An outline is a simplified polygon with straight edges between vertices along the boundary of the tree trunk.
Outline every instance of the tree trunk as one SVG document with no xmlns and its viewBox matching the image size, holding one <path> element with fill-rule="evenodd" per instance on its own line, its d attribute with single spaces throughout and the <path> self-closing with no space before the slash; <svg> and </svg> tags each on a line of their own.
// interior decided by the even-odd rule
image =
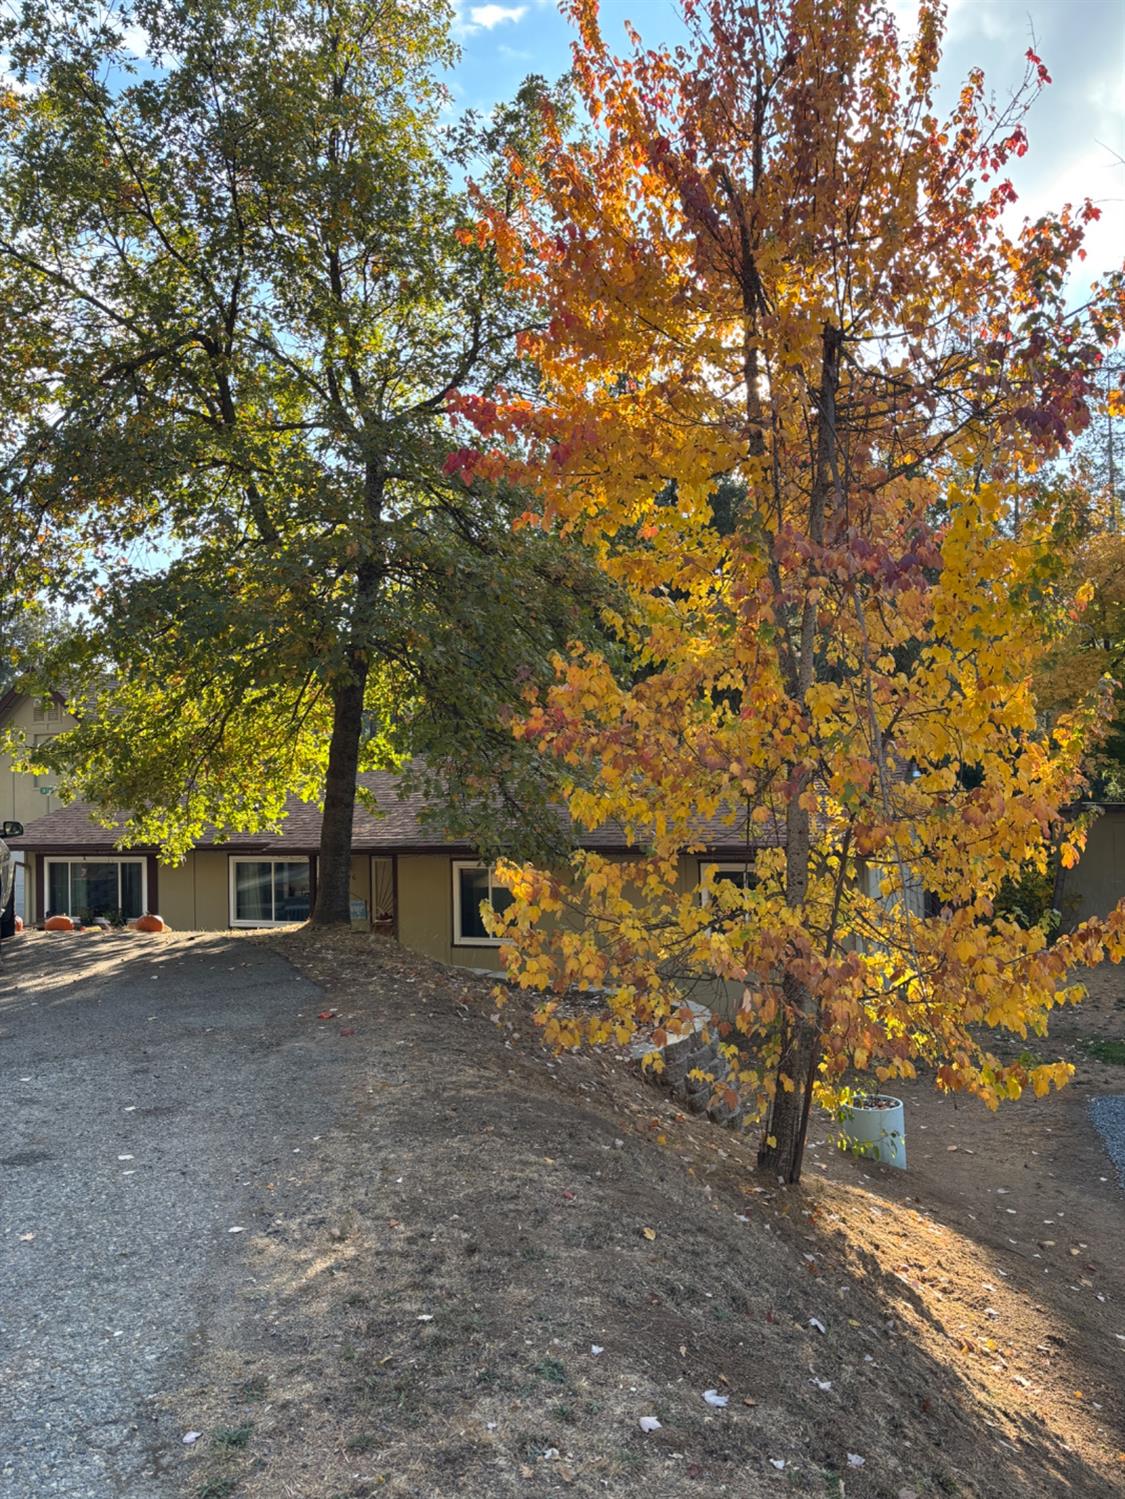
<svg viewBox="0 0 1125 1499">
<path fill-rule="evenodd" d="M 350 868 L 359 758 L 372 638 L 372 613 L 381 591 L 384 576 L 380 554 L 366 556 L 357 567 L 346 671 L 335 683 L 333 693 L 333 724 L 326 775 L 316 897 L 311 919 L 316 926 L 350 924 Z M 383 462 L 375 457 L 365 465 L 364 506 L 370 539 L 379 538 L 386 478 Z"/>
<path fill-rule="evenodd" d="M 805 1128 L 818 1054 L 817 1004 L 808 986 L 791 972 L 785 973 L 782 986 L 785 1013 L 782 1048 L 775 1081 L 775 1090 L 757 1163 L 791 1183 L 799 1181 L 804 1151 Z M 789 907 L 798 908 L 806 899 L 809 877 L 810 815 L 800 804 L 799 791 L 788 803 L 786 823 L 786 896 Z"/>
<path fill-rule="evenodd" d="M 783 985 L 787 1007 L 790 1012 L 776 1092 L 769 1112 L 766 1135 L 759 1148 L 758 1165 L 795 1184 L 800 1178 L 811 1095 L 819 1055 L 817 1019 L 809 989 L 787 974 Z M 792 1081 L 792 1090 L 787 1089 L 779 1082 L 782 1074 Z"/>
<path fill-rule="evenodd" d="M 325 785 L 324 809 L 318 861 L 316 900 L 311 919 L 316 926 L 350 923 L 350 865 L 357 775 L 367 671 L 366 661 L 359 657 L 353 664 L 353 671 L 339 682 L 334 695 L 333 723 Z"/>
<path fill-rule="evenodd" d="M 782 984 L 784 1004 L 783 1041 L 765 1134 L 758 1155 L 759 1166 L 775 1172 L 792 1184 L 800 1179 L 807 1124 L 819 1055 L 819 1002 L 802 979 L 787 970 Z M 822 336 L 822 360 L 817 398 L 816 450 L 808 516 L 808 535 L 817 547 L 823 543 L 829 499 L 839 484 L 836 474 L 836 402 L 843 337 L 840 330 L 826 323 Z M 791 910 L 800 909 L 808 896 L 812 819 L 802 800 L 813 776 L 806 765 L 793 765 L 786 814 L 786 901 Z M 807 593 L 802 607 L 796 669 L 789 683 L 790 696 L 801 711 L 805 711 L 806 695 L 815 678 L 817 606 Z"/>
</svg>

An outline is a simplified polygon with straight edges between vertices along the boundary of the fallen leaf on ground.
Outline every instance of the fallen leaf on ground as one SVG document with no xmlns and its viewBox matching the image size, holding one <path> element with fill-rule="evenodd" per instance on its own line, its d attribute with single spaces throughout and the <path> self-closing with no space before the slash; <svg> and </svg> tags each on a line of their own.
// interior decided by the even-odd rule
<svg viewBox="0 0 1125 1499">
<path fill-rule="evenodd" d="M 657 1236 L 655 1230 L 650 1227 L 644 1227 L 642 1230 L 643 1237 L 649 1241 L 654 1241 Z"/>
</svg>

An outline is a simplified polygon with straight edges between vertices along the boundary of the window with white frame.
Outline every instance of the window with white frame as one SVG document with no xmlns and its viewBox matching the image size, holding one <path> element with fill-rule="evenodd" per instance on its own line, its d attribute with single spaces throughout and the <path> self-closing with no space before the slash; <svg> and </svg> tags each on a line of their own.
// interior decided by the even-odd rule
<svg viewBox="0 0 1125 1499">
<path fill-rule="evenodd" d="M 46 858 L 45 863 L 45 914 L 64 914 L 88 918 L 131 919 L 144 914 L 147 908 L 147 874 L 145 858 L 88 859 L 84 858 Z"/>
<path fill-rule="evenodd" d="M 454 861 L 452 866 L 453 886 L 453 940 L 455 945 L 496 946 L 500 940 L 487 933 L 480 909 L 481 903 L 488 900 L 497 913 L 502 913 L 512 902 L 514 898 L 509 890 L 494 881 L 491 867 L 472 861 Z"/>
<path fill-rule="evenodd" d="M 57 723 L 61 721 L 62 713 L 60 704 L 52 698 L 35 702 L 33 709 L 33 722 L 37 724 L 44 723 Z"/>
<path fill-rule="evenodd" d="M 281 860 L 250 858 L 232 858 L 230 862 L 230 921 L 232 926 L 259 926 L 300 922 L 308 919 L 311 908 L 311 885 L 310 864 L 308 858 Z"/>
<path fill-rule="evenodd" d="M 22 851 L 18 851 L 13 854 L 14 870 L 14 913 L 26 921 L 29 915 L 27 904 L 26 857 Z"/>
<path fill-rule="evenodd" d="M 701 863 L 700 868 L 701 879 L 710 878 L 712 884 L 729 883 L 744 891 L 753 889 L 757 882 L 752 856 L 741 860 L 711 861 Z M 711 905 L 711 890 L 703 889 L 702 900 L 705 905 Z"/>
</svg>

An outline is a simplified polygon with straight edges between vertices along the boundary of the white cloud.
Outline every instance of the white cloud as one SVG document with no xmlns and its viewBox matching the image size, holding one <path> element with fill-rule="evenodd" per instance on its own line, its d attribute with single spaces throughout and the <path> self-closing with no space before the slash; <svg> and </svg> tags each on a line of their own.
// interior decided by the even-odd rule
<svg viewBox="0 0 1125 1499">
<path fill-rule="evenodd" d="M 123 46 L 137 59 L 148 57 L 151 45 L 150 38 L 147 31 L 141 25 L 129 25 L 124 28 L 122 34 Z"/>
<path fill-rule="evenodd" d="M 509 6 L 496 3 L 470 6 L 469 20 L 472 27 L 490 30 L 506 22 L 517 23 L 527 14 L 528 5 Z"/>
<path fill-rule="evenodd" d="M 529 4 L 507 4 L 497 3 L 493 0 L 484 4 L 472 4 L 462 0 L 454 0 L 453 35 L 461 39 L 468 38 L 486 31 L 490 32 L 506 23 L 517 24 L 528 14 Z"/>
<path fill-rule="evenodd" d="M 36 90 L 37 85 L 32 82 L 20 82 L 10 70 L 11 58 L 6 54 L 0 52 L 0 83 L 14 94 L 21 95 L 32 95 Z"/>
</svg>

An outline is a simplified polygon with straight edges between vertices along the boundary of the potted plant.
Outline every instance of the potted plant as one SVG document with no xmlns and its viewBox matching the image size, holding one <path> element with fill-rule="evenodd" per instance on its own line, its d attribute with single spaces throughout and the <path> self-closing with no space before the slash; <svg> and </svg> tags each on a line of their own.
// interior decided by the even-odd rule
<svg viewBox="0 0 1125 1499">
<path fill-rule="evenodd" d="M 904 1102 L 889 1095 L 856 1092 L 838 1111 L 841 1133 L 840 1146 L 871 1159 L 876 1159 L 900 1169 L 906 1169 Z"/>
</svg>

